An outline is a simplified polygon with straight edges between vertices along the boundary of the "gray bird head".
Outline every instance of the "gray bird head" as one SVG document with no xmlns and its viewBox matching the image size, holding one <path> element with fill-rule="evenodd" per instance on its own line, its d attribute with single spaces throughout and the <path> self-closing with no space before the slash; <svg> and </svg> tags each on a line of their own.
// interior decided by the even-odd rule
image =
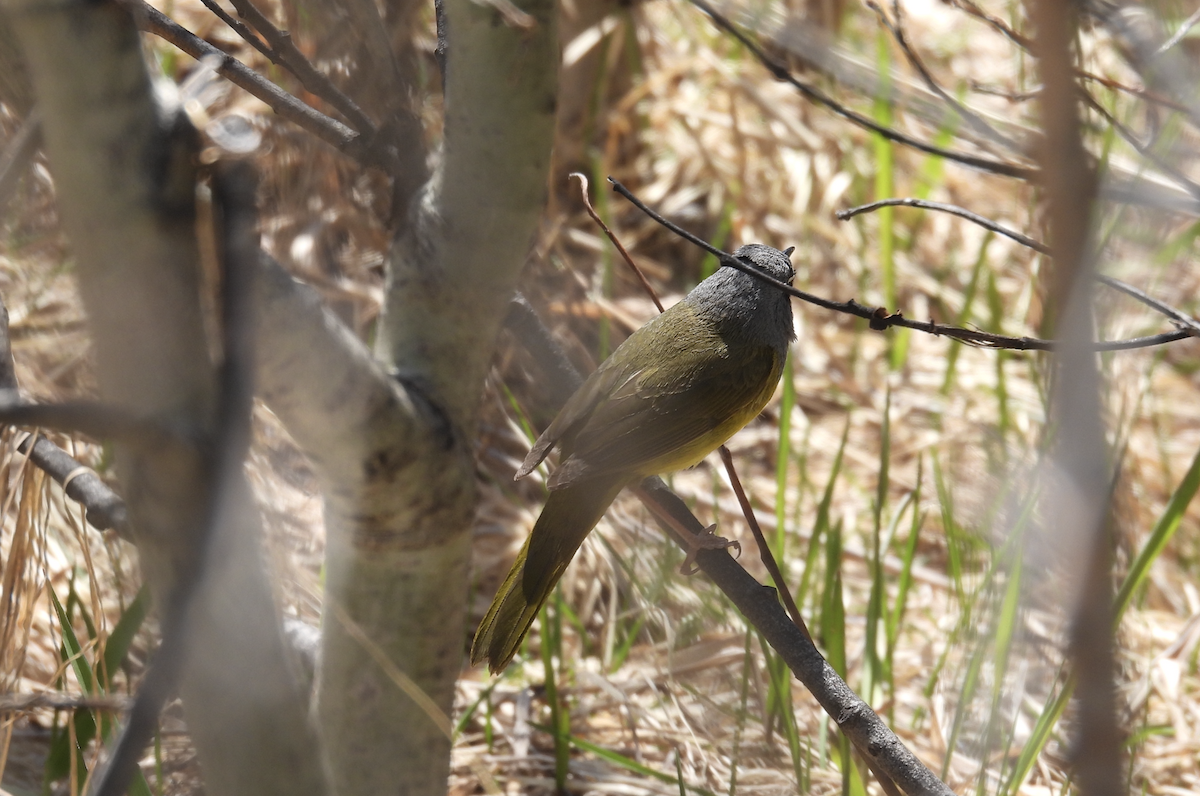
<svg viewBox="0 0 1200 796">
<path fill-rule="evenodd" d="M 789 296 L 774 286 L 732 267 L 725 266 L 698 285 L 685 299 L 728 332 L 759 343 L 770 345 L 782 352 L 795 337 Z M 791 248 L 784 252 L 762 244 L 748 244 L 739 248 L 733 255 L 742 262 L 756 268 L 777 281 L 791 285 L 795 273 L 789 259 Z"/>
<path fill-rule="evenodd" d="M 795 247 L 790 247 L 785 251 L 781 251 L 769 246 L 761 244 L 746 244 L 734 252 L 734 257 L 747 264 L 752 265 L 774 279 L 781 282 L 791 285 L 795 274 L 789 258 Z"/>
</svg>

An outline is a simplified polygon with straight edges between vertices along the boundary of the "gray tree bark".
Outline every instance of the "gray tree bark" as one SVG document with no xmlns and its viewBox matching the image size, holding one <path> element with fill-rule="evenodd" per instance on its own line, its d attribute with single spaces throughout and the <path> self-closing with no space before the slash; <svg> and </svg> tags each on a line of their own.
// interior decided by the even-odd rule
<svg viewBox="0 0 1200 796">
<path fill-rule="evenodd" d="M 466 637 L 464 623 L 471 527 L 475 510 L 473 450 L 479 402 L 498 332 L 545 203 L 555 111 L 558 52 L 553 1 L 529 0 L 520 7 L 534 22 L 533 28 L 513 28 L 495 8 L 462 0 L 446 2 L 448 55 L 445 85 L 445 137 L 438 167 L 421 194 L 390 255 L 386 303 L 374 356 L 353 339 L 308 291 L 268 263 L 262 287 L 260 376 L 263 396 L 318 466 L 326 501 L 327 549 L 326 601 L 316 708 L 339 793 L 444 794 L 449 766 L 449 717 Z M 378 661 L 382 655 L 428 699 L 413 699 Z"/>
</svg>

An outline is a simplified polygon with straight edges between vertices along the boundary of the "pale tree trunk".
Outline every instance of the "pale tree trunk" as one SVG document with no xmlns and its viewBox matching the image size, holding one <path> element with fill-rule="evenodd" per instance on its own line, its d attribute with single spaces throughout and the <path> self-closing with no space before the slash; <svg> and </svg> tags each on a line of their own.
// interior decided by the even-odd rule
<svg viewBox="0 0 1200 796">
<path fill-rule="evenodd" d="M 72 4 L 8 0 L 6 7 L 28 59 L 64 226 L 75 246 L 76 270 L 93 334 L 102 398 L 126 410 L 206 437 L 213 430 L 214 378 L 201 321 L 194 214 L 195 138 L 180 114 L 155 103 L 138 33 L 126 8 L 115 3 Z M 322 756 L 306 718 L 306 707 L 290 677 L 273 601 L 259 552 L 259 528 L 245 483 L 235 487 L 238 518 L 214 530 L 203 580 L 192 607 L 190 641 L 180 689 L 209 792 L 225 794 L 324 794 Z M 133 522 L 142 568 L 159 605 L 167 604 L 182 572 L 198 565 L 192 556 L 212 485 L 209 470 L 199 449 L 180 445 L 153 447 L 118 445 L 117 468 Z"/>
<path fill-rule="evenodd" d="M 558 52 L 553 1 L 529 0 L 520 7 L 533 25 L 515 28 L 493 8 L 463 0 L 446 2 L 445 137 L 439 163 L 390 255 L 386 307 L 379 331 L 376 360 L 317 303 L 315 296 L 268 263 L 262 290 L 261 384 L 264 398 L 316 463 L 326 500 L 327 580 L 317 711 L 339 794 L 441 794 L 447 787 L 450 745 L 447 729 L 466 636 L 464 624 L 471 526 L 475 511 L 473 447 L 479 402 L 496 338 L 545 201 L 554 119 Z M 431 701 L 422 706 L 379 663 L 384 656 Z"/>
</svg>

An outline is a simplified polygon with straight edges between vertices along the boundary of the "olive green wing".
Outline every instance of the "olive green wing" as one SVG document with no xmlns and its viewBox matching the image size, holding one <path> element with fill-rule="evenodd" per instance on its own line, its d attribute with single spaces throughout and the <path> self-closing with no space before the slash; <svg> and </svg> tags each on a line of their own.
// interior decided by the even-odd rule
<svg viewBox="0 0 1200 796">
<path fill-rule="evenodd" d="M 562 436 L 563 460 L 548 484 L 553 489 L 612 472 L 628 471 L 632 475 L 648 475 L 692 466 L 758 414 L 772 393 L 782 370 L 782 358 L 769 346 L 738 347 L 733 356 L 719 339 L 672 352 L 613 387 L 611 393 L 595 402 L 585 419 Z"/>
<path fill-rule="evenodd" d="M 592 412 L 614 388 L 630 377 L 630 368 L 624 367 L 615 355 L 603 362 L 599 368 L 591 374 L 568 400 L 551 423 L 537 439 L 514 478 L 519 479 L 525 477 L 544 460 L 556 443 L 575 434 L 579 427 L 586 423 Z"/>
</svg>

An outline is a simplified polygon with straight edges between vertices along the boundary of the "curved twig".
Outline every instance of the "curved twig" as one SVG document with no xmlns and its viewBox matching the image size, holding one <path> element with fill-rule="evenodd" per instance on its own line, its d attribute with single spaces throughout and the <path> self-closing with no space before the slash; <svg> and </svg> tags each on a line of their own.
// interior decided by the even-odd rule
<svg viewBox="0 0 1200 796">
<path fill-rule="evenodd" d="M 843 221 L 864 213 L 872 212 L 883 207 L 900 206 L 934 210 L 958 216 L 973 222 L 980 226 L 1010 238 L 1019 243 L 1040 253 L 1050 255 L 1049 247 L 1027 236 L 1004 227 L 999 224 L 959 206 L 913 198 L 889 198 L 835 212 L 835 217 Z"/>
</svg>

